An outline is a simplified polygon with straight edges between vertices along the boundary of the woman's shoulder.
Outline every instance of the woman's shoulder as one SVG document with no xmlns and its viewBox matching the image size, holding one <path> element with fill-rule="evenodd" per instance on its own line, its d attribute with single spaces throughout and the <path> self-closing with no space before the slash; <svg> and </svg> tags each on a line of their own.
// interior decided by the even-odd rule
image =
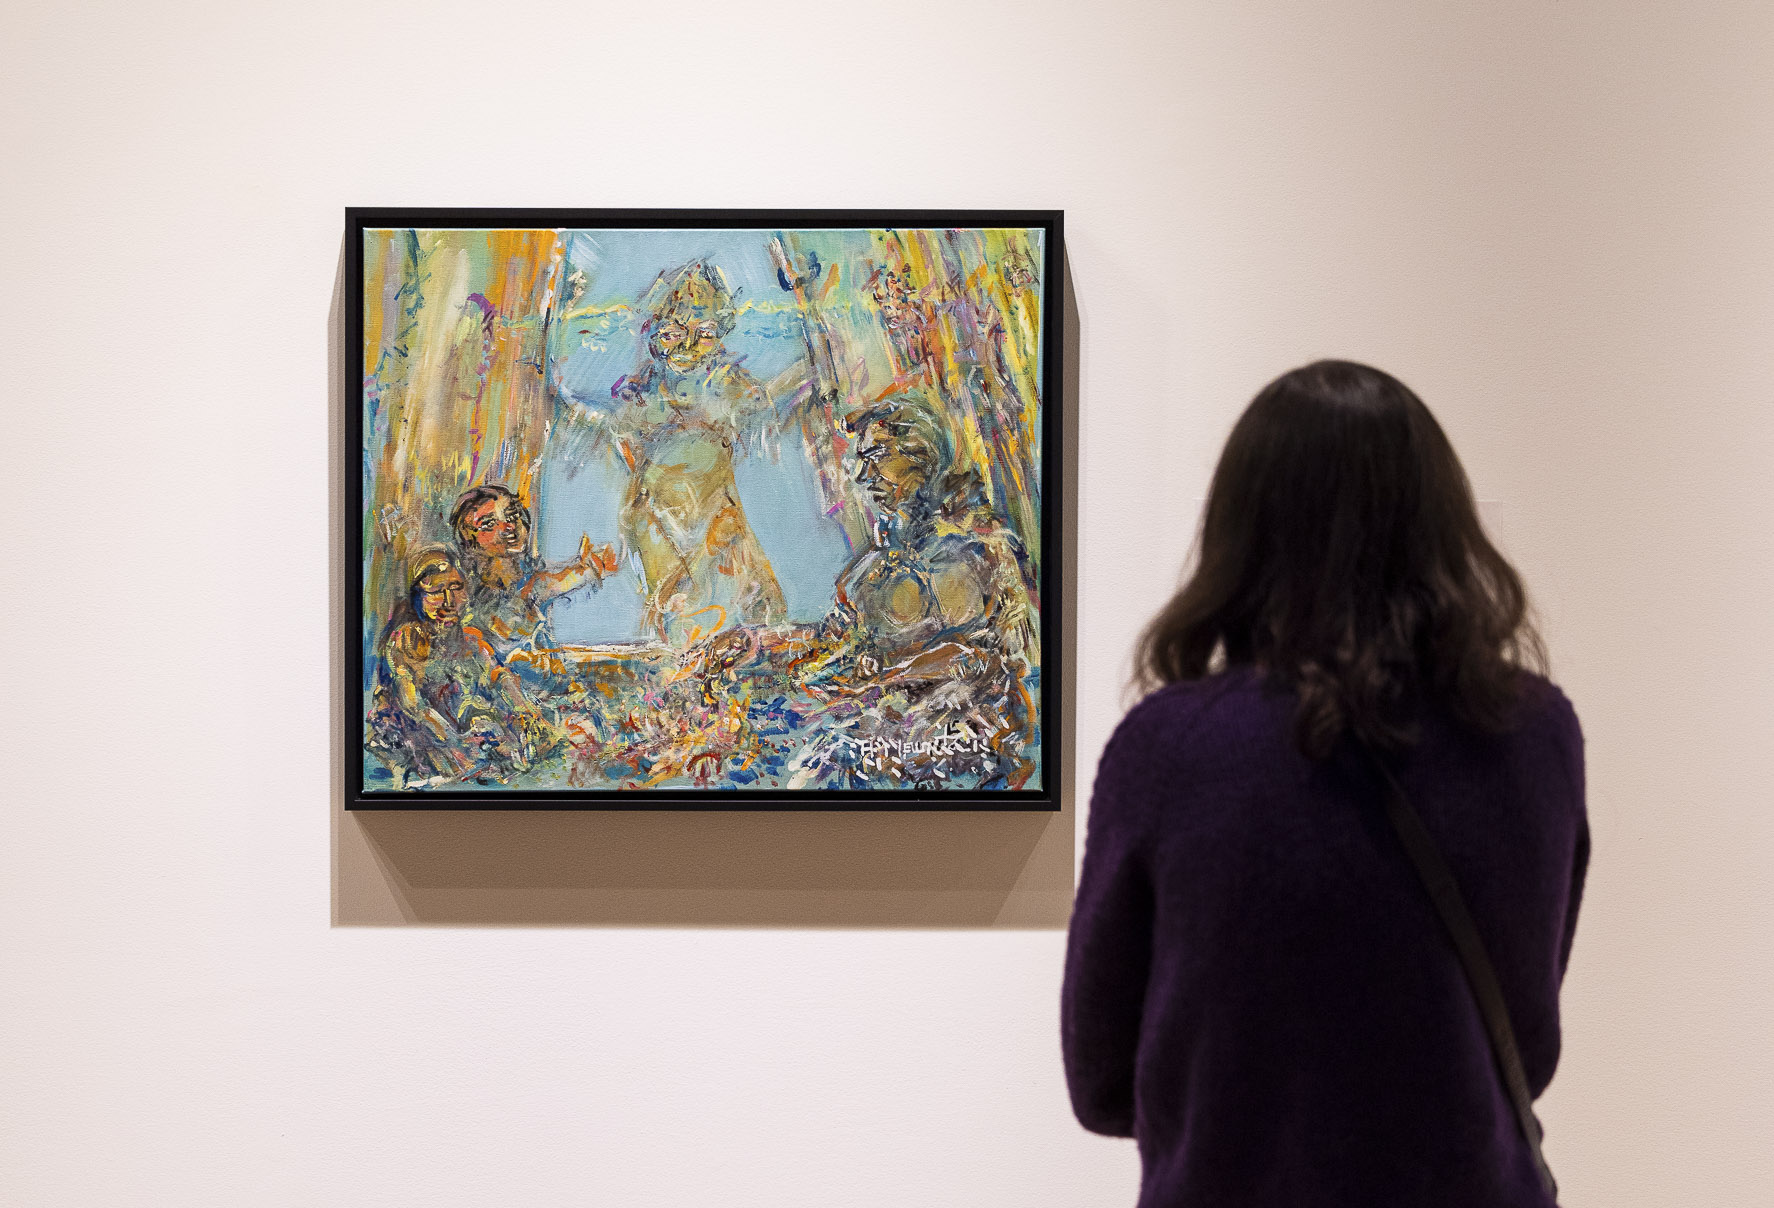
<svg viewBox="0 0 1774 1208">
<path fill-rule="evenodd" d="M 1524 669 L 1520 674 L 1520 678 L 1517 712 L 1519 725 L 1552 728 L 1572 732 L 1580 737 L 1581 729 L 1575 706 L 1560 686 L 1544 676 Z"/>
<path fill-rule="evenodd" d="M 1159 687 L 1140 699 L 1121 720 L 1109 744 L 1158 741 L 1170 746 L 1195 743 L 1222 744 L 1228 739 L 1291 729 L 1296 698 L 1290 690 L 1271 681 L 1253 669 L 1241 667 L 1191 680 L 1180 681 Z M 1575 707 L 1560 687 L 1542 675 L 1522 671 L 1512 729 L 1525 735 L 1546 736 L 1582 744 L 1582 733 Z"/>
<path fill-rule="evenodd" d="M 1115 728 L 1104 749 L 1098 774 L 1112 781 L 1137 780 L 1160 786 L 1187 782 L 1198 785 L 1257 774 L 1291 758 L 1292 697 L 1250 669 L 1234 669 L 1198 679 L 1173 683 L 1152 691 L 1131 708 Z"/>
<path fill-rule="evenodd" d="M 1512 723 L 1499 739 L 1515 748 L 1515 757 L 1536 765 L 1556 764 L 1564 769 L 1572 790 L 1580 801 L 1584 790 L 1584 735 L 1575 707 L 1561 688 L 1544 676 L 1523 671 Z"/>
<path fill-rule="evenodd" d="M 1172 816 L 1180 787 L 1186 786 L 1192 813 L 1212 809 L 1215 803 L 1232 799 L 1223 786 L 1260 784 L 1298 760 L 1290 745 L 1292 698 L 1248 669 L 1234 669 L 1198 679 L 1173 683 L 1152 691 L 1131 708 L 1115 728 L 1099 760 L 1091 811 L 1103 814 L 1104 824 L 1145 832 L 1160 816 Z"/>
<path fill-rule="evenodd" d="M 1254 730 L 1268 730 L 1291 717 L 1292 697 L 1249 668 L 1234 668 L 1220 673 L 1165 685 L 1147 694 L 1126 713 L 1110 743 L 1134 741 L 1159 742 L 1171 748 L 1202 742 L 1215 743 L 1234 733 L 1247 735 Z"/>
<path fill-rule="evenodd" d="M 1441 712 L 1424 734 L 1437 749 L 1466 751 L 1481 759 L 1556 763 L 1581 767 L 1584 739 L 1576 708 L 1560 687 L 1542 675 L 1523 670 L 1520 674 L 1513 700 L 1500 726 L 1473 727 Z"/>
</svg>

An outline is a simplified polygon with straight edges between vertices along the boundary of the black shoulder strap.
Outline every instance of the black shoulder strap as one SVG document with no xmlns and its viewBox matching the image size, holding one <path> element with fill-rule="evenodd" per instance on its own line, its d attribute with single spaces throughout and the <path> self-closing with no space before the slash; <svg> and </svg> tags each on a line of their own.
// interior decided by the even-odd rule
<svg viewBox="0 0 1774 1208">
<path fill-rule="evenodd" d="M 1385 785 L 1386 810 L 1391 823 L 1398 836 L 1455 947 L 1490 1038 L 1492 1049 L 1522 1132 L 1528 1143 L 1542 1184 L 1556 1203 L 1558 1188 L 1541 1150 L 1541 1130 L 1532 1108 L 1532 1099 L 1511 1021 L 1493 967 L 1452 872 L 1397 779 L 1382 757 L 1369 753 Z"/>
</svg>

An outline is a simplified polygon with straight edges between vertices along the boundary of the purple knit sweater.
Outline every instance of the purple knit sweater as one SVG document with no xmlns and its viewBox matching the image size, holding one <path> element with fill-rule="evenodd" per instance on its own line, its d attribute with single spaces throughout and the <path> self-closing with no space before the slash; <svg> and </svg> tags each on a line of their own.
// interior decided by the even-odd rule
<svg viewBox="0 0 1774 1208">
<path fill-rule="evenodd" d="M 1062 1009 L 1064 1061 L 1076 1116 L 1092 1132 L 1136 1137 L 1143 1165 L 1141 1208 L 1374 1208 L 1546 1205 L 1456 954 L 1388 822 L 1373 774 L 1347 755 L 1314 764 L 1292 742 L 1293 697 L 1243 669 L 1152 693 L 1121 722 L 1102 756 L 1088 822 L 1084 862 L 1069 939 Z M 1558 992 L 1571 944 L 1588 853 L 1581 729 L 1570 704 L 1554 685 L 1531 678 L 1516 728 L 1504 736 L 1474 735 L 1438 717 L 1425 720 L 1419 745 L 1397 762 L 1401 782 L 1452 866 L 1496 968 L 1535 1095 L 1551 1081 L 1559 1052 Z"/>
</svg>

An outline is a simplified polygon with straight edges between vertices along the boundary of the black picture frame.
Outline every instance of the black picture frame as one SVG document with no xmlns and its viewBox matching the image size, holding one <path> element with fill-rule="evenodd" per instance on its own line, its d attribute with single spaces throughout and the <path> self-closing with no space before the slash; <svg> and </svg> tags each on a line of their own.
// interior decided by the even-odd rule
<svg viewBox="0 0 1774 1208">
<path fill-rule="evenodd" d="M 1059 210 L 681 209 L 428 208 L 352 207 L 345 210 L 345 337 L 343 363 L 343 583 L 346 654 L 337 673 L 344 699 L 341 753 L 347 810 L 390 810 L 995 811 L 1058 811 L 1069 753 L 1062 748 L 1065 668 L 1061 641 L 1063 558 L 1062 504 L 1068 488 L 1063 473 L 1064 212 Z M 1041 783 L 1039 788 L 984 790 L 853 789 L 844 790 L 596 789 L 527 790 L 503 788 L 365 789 L 363 763 L 367 715 L 362 667 L 364 623 L 364 422 L 365 231 L 390 228 L 495 230 L 744 229 L 800 230 L 1029 228 L 1043 230 L 1040 387 L 1041 411 L 1040 502 Z"/>
</svg>

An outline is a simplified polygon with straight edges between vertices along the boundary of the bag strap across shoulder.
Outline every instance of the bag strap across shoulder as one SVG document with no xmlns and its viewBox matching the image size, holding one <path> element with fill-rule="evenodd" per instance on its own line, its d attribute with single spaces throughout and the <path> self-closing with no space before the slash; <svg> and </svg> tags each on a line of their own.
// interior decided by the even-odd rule
<svg viewBox="0 0 1774 1208">
<path fill-rule="evenodd" d="M 1541 1151 L 1541 1127 L 1533 1112 L 1531 1095 L 1515 1035 L 1495 971 L 1450 867 L 1391 769 L 1379 755 L 1368 752 L 1384 784 L 1387 815 L 1455 947 L 1488 1034 L 1499 1071 L 1544 1188 L 1556 1203 L 1557 1185 Z"/>
</svg>

